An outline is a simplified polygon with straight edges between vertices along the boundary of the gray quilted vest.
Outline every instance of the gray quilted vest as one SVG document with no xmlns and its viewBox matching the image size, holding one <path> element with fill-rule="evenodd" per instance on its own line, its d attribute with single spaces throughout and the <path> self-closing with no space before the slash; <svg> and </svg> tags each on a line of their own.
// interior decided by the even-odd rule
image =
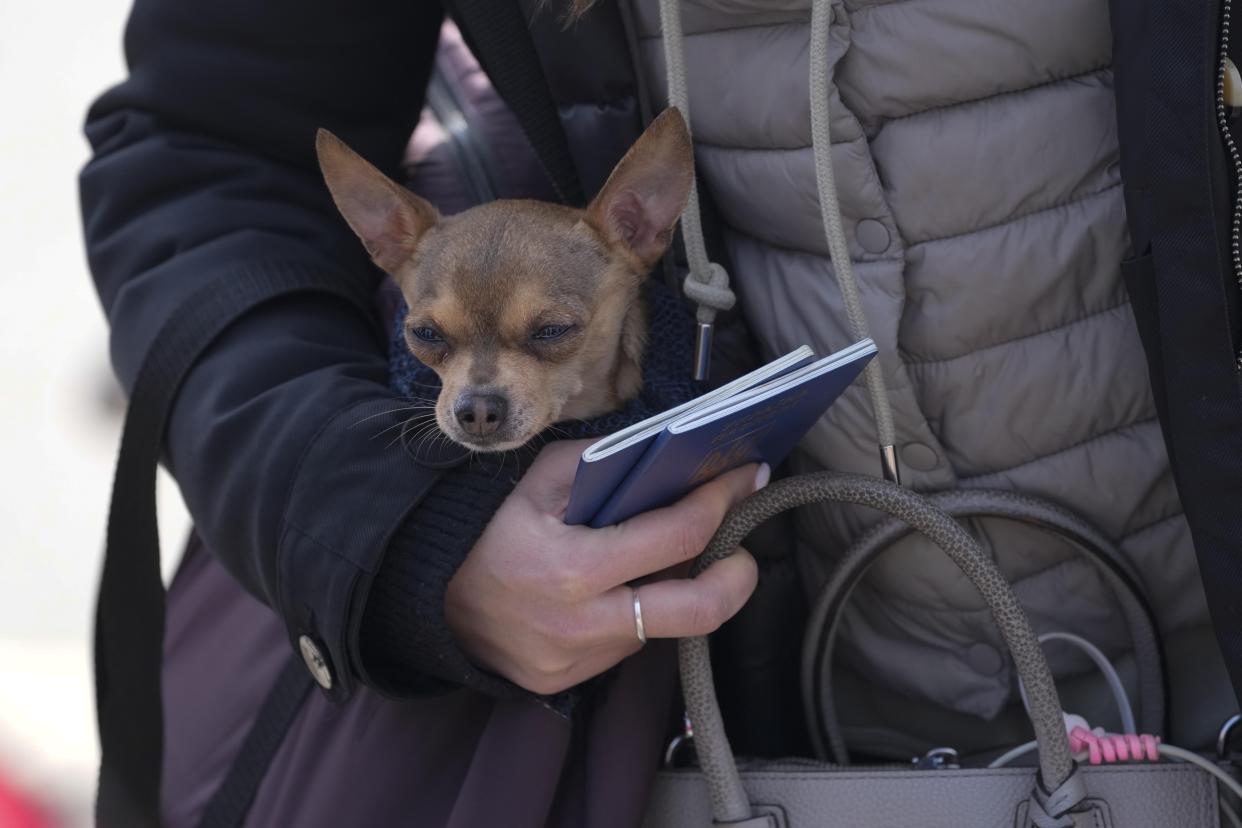
<svg viewBox="0 0 1242 828">
<path fill-rule="evenodd" d="M 1043 3 L 991 0 L 851 0 L 838 4 L 831 31 L 833 160 L 851 253 L 891 397 L 904 482 L 921 492 L 974 487 L 1019 490 L 1061 504 L 1091 521 L 1132 559 L 1155 609 L 1169 665 L 1170 742 L 1192 746 L 1208 745 L 1235 705 L 1209 624 L 1195 558 L 1153 407 L 1142 351 L 1118 268 L 1128 246 L 1115 135 L 1108 10 L 1105 0 L 1057 0 Z M 682 4 L 691 119 L 702 182 L 720 209 L 735 291 L 767 359 L 808 343 L 822 355 L 851 341 L 820 222 L 810 136 L 807 0 L 696 0 Z M 888 551 L 859 590 L 843 626 L 844 716 L 852 749 L 899 756 L 913 731 L 921 739 L 987 747 L 989 721 L 1011 709 L 1017 697 L 1013 673 L 979 595 L 948 560 L 914 536 Z M 1039 631 L 1066 630 L 1087 637 L 1127 671 L 1130 634 L 1099 574 L 1066 545 L 1014 521 L 986 519 L 970 526 L 1013 583 Z M 793 469 L 879 473 L 868 397 L 859 385 L 838 401 L 800 447 Z M 835 557 L 877 518 L 862 511 L 815 507 L 798 516 L 799 562 L 809 594 L 822 584 Z M 639 69 L 657 110 L 667 103 L 658 0 L 635 0 L 633 11 Z M 1086 659 L 1052 646 L 1047 651 L 1071 710 L 1107 709 L 1109 695 Z"/>
</svg>

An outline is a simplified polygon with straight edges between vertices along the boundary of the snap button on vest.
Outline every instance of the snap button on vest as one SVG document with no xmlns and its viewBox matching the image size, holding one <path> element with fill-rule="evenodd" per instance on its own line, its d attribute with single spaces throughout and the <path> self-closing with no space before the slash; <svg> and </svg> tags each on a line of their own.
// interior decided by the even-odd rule
<svg viewBox="0 0 1242 828">
<path fill-rule="evenodd" d="M 331 690 L 333 683 L 331 672 L 317 645 L 306 635 L 301 635 L 298 640 L 299 647 L 305 664 L 315 681 L 325 690 Z"/>
<path fill-rule="evenodd" d="M 858 222 L 855 231 L 855 237 L 861 247 L 871 253 L 882 253 L 890 247 L 891 239 L 889 231 L 881 221 L 874 219 L 864 219 Z"/>
<path fill-rule="evenodd" d="M 926 472 L 935 468 L 939 462 L 939 458 L 935 451 L 926 445 L 918 442 L 911 442 L 903 445 L 901 449 L 901 456 L 904 463 L 915 470 Z"/>
</svg>

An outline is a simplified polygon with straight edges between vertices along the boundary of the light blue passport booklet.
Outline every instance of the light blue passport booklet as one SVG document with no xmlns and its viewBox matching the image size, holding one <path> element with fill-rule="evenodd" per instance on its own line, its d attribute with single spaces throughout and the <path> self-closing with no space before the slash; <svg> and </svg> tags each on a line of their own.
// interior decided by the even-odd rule
<svg viewBox="0 0 1242 828">
<path fill-rule="evenodd" d="M 781 462 L 844 390 L 854 381 L 877 351 L 872 340 L 865 339 L 818 361 L 806 345 L 705 395 L 611 435 L 586 448 L 580 460 L 567 508 L 566 523 L 600 527 L 616 524 L 636 514 L 674 502 L 696 486 L 745 463 L 765 462 L 774 467 Z"/>
</svg>

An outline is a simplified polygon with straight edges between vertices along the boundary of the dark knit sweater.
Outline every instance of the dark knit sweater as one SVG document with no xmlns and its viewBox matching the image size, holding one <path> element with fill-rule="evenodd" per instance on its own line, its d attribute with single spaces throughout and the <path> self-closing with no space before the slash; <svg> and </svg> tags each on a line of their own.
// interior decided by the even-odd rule
<svg viewBox="0 0 1242 828">
<path fill-rule="evenodd" d="M 649 279 L 642 298 L 648 303 L 651 332 L 643 369 L 644 384 L 640 395 L 617 411 L 588 421 L 564 423 L 535 439 L 521 451 L 500 456 L 476 455 L 445 470 L 427 496 L 413 508 L 394 536 L 373 584 L 363 617 L 360 638 L 363 671 L 371 684 L 396 696 L 426 688 L 428 673 L 446 682 L 447 687 L 464 685 L 492 695 L 511 695 L 518 692 L 512 684 L 474 666 L 457 645 L 444 619 L 444 597 L 446 586 L 498 508 L 532 462 L 539 446 L 553 439 L 591 438 L 609 434 L 688 400 L 703 390 L 691 380 L 693 316 L 658 279 Z M 410 401 L 434 401 L 439 393 L 438 376 L 411 356 L 402 336 L 406 307 L 401 303 L 394 313 L 390 339 L 391 387 Z M 433 441 L 419 437 L 406 447 L 416 453 Z"/>
</svg>

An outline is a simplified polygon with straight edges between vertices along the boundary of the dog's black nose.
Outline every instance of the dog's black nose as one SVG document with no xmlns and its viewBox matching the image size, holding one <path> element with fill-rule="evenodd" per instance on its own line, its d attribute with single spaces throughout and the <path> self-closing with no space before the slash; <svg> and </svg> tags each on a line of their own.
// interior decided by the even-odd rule
<svg viewBox="0 0 1242 828">
<path fill-rule="evenodd" d="M 507 414 L 507 400 L 502 396 L 494 394 L 476 394 L 467 392 L 458 397 L 454 406 L 454 415 L 466 433 L 479 437 L 485 437 L 496 431 L 504 421 Z"/>
</svg>

